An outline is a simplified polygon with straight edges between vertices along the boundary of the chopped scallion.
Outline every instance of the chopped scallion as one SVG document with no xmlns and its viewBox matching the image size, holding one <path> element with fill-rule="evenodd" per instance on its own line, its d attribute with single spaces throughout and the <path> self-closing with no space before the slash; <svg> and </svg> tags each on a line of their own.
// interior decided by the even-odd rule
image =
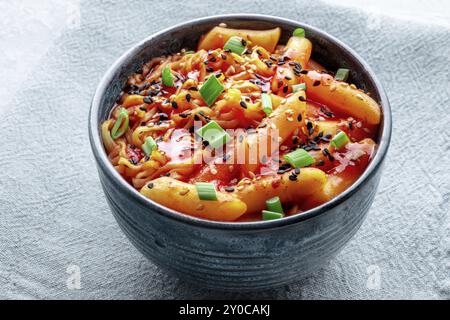
<svg viewBox="0 0 450 320">
<path fill-rule="evenodd" d="M 210 106 L 212 105 L 223 91 L 224 87 L 220 81 L 213 75 L 211 75 L 208 79 L 201 87 L 199 91 L 204 101 Z"/>
<path fill-rule="evenodd" d="M 201 137 L 203 140 L 208 142 L 208 144 L 214 148 L 218 148 L 222 146 L 231 140 L 230 136 L 216 121 L 211 121 L 204 126 L 196 131 L 196 134 Z"/>
<path fill-rule="evenodd" d="M 215 187 L 213 183 L 209 183 L 199 182 L 195 184 L 199 199 L 202 200 L 214 201 L 218 199 Z"/>
<path fill-rule="evenodd" d="M 305 30 L 302 28 L 296 28 L 293 33 L 293 36 L 300 37 L 305 37 Z"/>
<path fill-rule="evenodd" d="M 127 129 L 129 125 L 129 117 L 128 112 L 125 108 L 121 108 L 118 113 L 118 117 L 112 129 L 111 130 L 111 138 L 116 139 L 120 137 L 124 134 Z"/>
<path fill-rule="evenodd" d="M 164 85 L 170 87 L 174 86 L 174 79 L 170 66 L 167 66 L 163 69 L 162 74 L 162 81 Z"/>
<path fill-rule="evenodd" d="M 335 79 L 339 81 L 347 81 L 349 74 L 349 69 L 339 68 L 341 69 L 338 69 L 335 75 Z"/>
<path fill-rule="evenodd" d="M 271 97 L 269 94 L 265 93 L 264 92 L 261 96 L 262 107 L 264 112 L 268 116 L 272 113 L 273 109 Z"/>
<path fill-rule="evenodd" d="M 150 156 L 152 152 L 156 147 L 157 149 L 157 145 L 153 138 L 149 136 L 150 137 L 146 137 L 144 144 L 142 144 L 141 148 L 145 154 L 146 156 Z"/>
<path fill-rule="evenodd" d="M 299 91 L 300 90 L 306 91 L 306 85 L 305 83 L 302 83 L 298 84 L 294 85 L 293 84 L 292 89 L 294 93 Z"/>
<path fill-rule="evenodd" d="M 281 202 L 279 197 L 276 197 L 269 199 L 266 201 L 266 205 L 269 212 L 270 211 L 280 213 L 284 213 Z"/>
<path fill-rule="evenodd" d="M 310 165 L 314 163 L 315 159 L 305 150 L 300 148 L 284 156 L 284 160 L 290 164 L 295 168 L 305 167 Z"/>
<path fill-rule="evenodd" d="M 246 50 L 246 46 L 244 45 L 245 41 L 240 37 L 234 36 L 232 38 L 231 36 L 224 46 L 224 50 L 229 50 L 239 55 L 243 54 Z"/>
<path fill-rule="evenodd" d="M 266 210 L 263 210 L 262 213 L 263 220 L 273 220 L 282 218 L 285 216 L 282 213 L 274 212 Z"/>
<path fill-rule="evenodd" d="M 340 132 L 336 134 L 333 138 L 330 143 L 338 150 L 345 146 L 350 140 L 349 139 L 347 135 L 344 131 L 340 131 Z"/>
</svg>

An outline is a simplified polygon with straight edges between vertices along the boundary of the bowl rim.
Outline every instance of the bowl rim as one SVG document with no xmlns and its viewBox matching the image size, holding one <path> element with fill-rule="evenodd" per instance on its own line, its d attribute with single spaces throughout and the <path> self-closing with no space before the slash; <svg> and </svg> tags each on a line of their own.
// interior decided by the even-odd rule
<svg viewBox="0 0 450 320">
<path fill-rule="evenodd" d="M 374 175 L 382 164 L 389 147 L 392 128 L 392 116 L 389 102 L 384 89 L 371 68 L 354 50 L 333 36 L 313 26 L 290 19 L 275 16 L 260 14 L 223 14 L 199 18 L 180 23 L 152 34 L 134 45 L 124 53 L 110 66 L 101 79 L 93 97 L 89 114 L 89 138 L 91 146 L 98 168 L 110 179 L 118 184 L 123 192 L 127 194 L 131 201 L 137 201 L 142 205 L 152 211 L 168 218 L 182 223 L 210 229 L 233 230 L 245 231 L 278 228 L 298 223 L 315 217 L 326 212 L 349 198 L 366 183 L 368 179 Z M 100 105 L 101 99 L 105 92 L 109 83 L 114 79 L 115 74 L 128 59 L 136 54 L 150 41 L 168 32 L 194 25 L 210 22 L 221 23 L 221 19 L 245 21 L 246 20 L 258 20 L 278 23 L 281 27 L 285 24 L 293 24 L 313 32 L 321 38 L 325 38 L 329 41 L 333 42 L 354 57 L 374 83 L 374 88 L 380 96 L 382 112 L 382 131 L 379 137 L 379 141 L 375 155 L 362 175 L 348 188 L 334 198 L 319 206 L 298 214 L 276 220 L 241 222 L 229 222 L 215 221 L 194 217 L 166 207 L 142 195 L 127 182 L 112 166 L 107 156 L 100 136 L 98 112 Z"/>
</svg>

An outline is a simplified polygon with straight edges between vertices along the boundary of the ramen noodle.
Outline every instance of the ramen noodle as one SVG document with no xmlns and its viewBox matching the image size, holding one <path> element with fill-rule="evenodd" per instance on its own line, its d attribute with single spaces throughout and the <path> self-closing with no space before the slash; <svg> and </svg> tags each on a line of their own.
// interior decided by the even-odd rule
<svg viewBox="0 0 450 320">
<path fill-rule="evenodd" d="M 364 171 L 373 155 L 376 147 L 375 140 L 381 116 L 380 107 L 369 95 L 346 81 L 351 71 L 343 68 L 331 73 L 311 58 L 312 45 L 301 28 L 296 29 L 285 45 L 278 44 L 282 29 L 258 30 L 233 29 L 218 25 L 201 38 L 196 51 L 183 50 L 173 55 L 154 58 L 143 65 L 140 71 L 130 76 L 108 119 L 102 123 L 101 130 L 104 147 L 113 166 L 141 194 L 166 207 L 191 216 L 218 221 L 247 221 L 279 219 L 289 215 L 298 214 L 325 203 L 348 188 Z"/>
</svg>

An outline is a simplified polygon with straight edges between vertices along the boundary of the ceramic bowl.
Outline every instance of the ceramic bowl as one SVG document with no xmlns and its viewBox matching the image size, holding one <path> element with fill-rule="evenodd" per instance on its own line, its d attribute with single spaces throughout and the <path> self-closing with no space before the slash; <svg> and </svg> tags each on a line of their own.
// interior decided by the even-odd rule
<svg viewBox="0 0 450 320">
<path fill-rule="evenodd" d="M 391 114 L 388 100 L 383 89 L 370 68 L 354 51 L 340 41 L 319 29 L 303 23 L 272 16 L 243 14 L 207 17 L 183 23 L 154 34 L 137 44 L 120 57 L 104 75 L 95 93 L 90 110 L 89 125 L 90 140 L 105 196 L 120 227 L 134 245 L 152 262 L 181 279 L 206 287 L 223 290 L 260 290 L 292 283 L 316 271 L 340 251 L 359 229 L 374 199 L 382 171 L 382 164 L 389 146 L 391 131 Z M 285 43 L 295 28 L 302 27 L 313 44 L 313 58 L 331 71 L 343 66 L 351 70 L 350 81 L 366 91 L 382 106 L 383 115 L 378 136 L 378 147 L 374 157 L 366 170 L 355 183 L 344 192 L 327 203 L 306 212 L 278 220 L 234 223 L 208 221 L 189 216 L 169 209 L 143 196 L 122 178 L 110 164 L 101 141 L 100 124 L 107 118 L 129 75 L 137 71 L 143 63 L 154 57 L 175 53 L 184 48 L 194 49 L 199 37 L 222 22 L 233 28 L 264 29 L 279 27 L 284 31 L 279 43 Z"/>
</svg>

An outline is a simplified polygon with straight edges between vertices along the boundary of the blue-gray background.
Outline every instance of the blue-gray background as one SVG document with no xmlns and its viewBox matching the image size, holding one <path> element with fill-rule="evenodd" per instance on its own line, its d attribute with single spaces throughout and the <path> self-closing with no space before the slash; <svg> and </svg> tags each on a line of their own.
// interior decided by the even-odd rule
<svg viewBox="0 0 450 320">
<path fill-rule="evenodd" d="M 276 298 L 281 299 L 422 298 L 441 299 L 450 298 L 450 225 L 449 216 L 450 182 L 450 26 L 439 20 L 411 19 L 345 7 L 339 7 L 318 1 L 118 1 L 85 1 L 69 0 L 69 9 L 64 9 L 66 26 L 33 41 L 16 42 L 46 25 L 13 24 L 15 18 L 6 2 L 0 5 L 2 21 L 1 42 L 22 49 L 12 54 L 5 45 L 0 51 L 0 66 L 9 73 L 1 81 L 16 86 L 1 86 L 0 183 L 0 298 L 158 298 L 162 299 L 183 298 Z M 134 43 L 158 30 L 189 19 L 215 14 L 244 12 L 272 14 L 306 22 L 327 31 L 353 47 L 373 68 L 384 85 L 392 105 L 394 126 L 392 143 L 378 194 L 366 221 L 356 236 L 336 258 L 310 278 L 279 289 L 255 293 L 224 293 L 205 290 L 177 280 L 147 261 L 125 238 L 110 213 L 102 193 L 88 142 L 87 119 L 90 100 L 100 77 L 115 59 Z M 81 290 L 72 290 L 67 287 L 67 267 L 77 265 L 81 273 Z M 20 0 L 24 5 L 20 12 L 25 15 L 42 11 L 39 1 Z M 47 5 L 47 14 L 59 17 L 60 1 L 45 0 L 41 5 Z M 37 62 L 30 63 L 30 57 L 41 49 L 41 41 L 51 44 Z"/>
</svg>

